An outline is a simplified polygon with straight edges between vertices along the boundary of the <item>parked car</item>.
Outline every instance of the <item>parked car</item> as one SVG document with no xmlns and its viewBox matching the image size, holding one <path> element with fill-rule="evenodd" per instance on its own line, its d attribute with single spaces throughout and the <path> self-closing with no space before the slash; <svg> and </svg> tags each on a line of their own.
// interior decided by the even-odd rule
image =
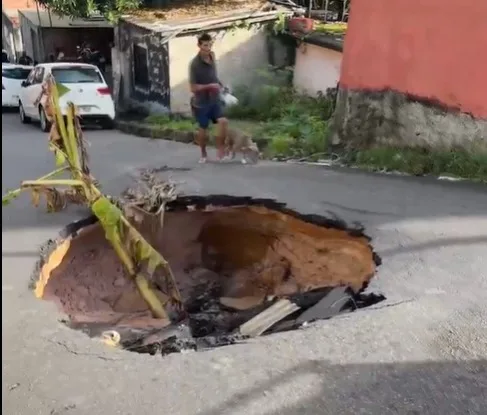
<svg viewBox="0 0 487 415">
<path fill-rule="evenodd" d="M 61 114 L 66 115 L 68 102 L 73 102 L 77 107 L 83 124 L 96 123 L 105 128 L 113 128 L 115 116 L 115 109 L 110 90 L 101 72 L 94 64 L 56 62 L 39 64 L 34 67 L 26 80 L 22 84 L 19 101 L 19 115 L 22 123 L 27 123 L 34 119 L 40 121 L 41 129 L 47 132 L 50 128 L 50 123 L 44 109 L 47 97 L 43 96 L 39 102 L 37 102 L 42 91 L 43 85 L 47 78 L 51 74 L 57 83 L 63 86 L 60 100 Z"/>
<path fill-rule="evenodd" d="M 18 107 L 22 81 L 26 80 L 33 67 L 15 64 L 3 63 L 2 66 L 2 107 Z"/>
</svg>

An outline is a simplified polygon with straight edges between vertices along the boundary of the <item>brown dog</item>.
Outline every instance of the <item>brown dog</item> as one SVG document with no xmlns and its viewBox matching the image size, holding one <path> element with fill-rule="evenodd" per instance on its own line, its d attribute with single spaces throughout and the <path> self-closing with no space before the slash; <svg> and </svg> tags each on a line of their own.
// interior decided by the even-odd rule
<svg viewBox="0 0 487 415">
<path fill-rule="evenodd" d="M 253 141 L 250 135 L 242 131 L 229 128 L 225 142 L 226 154 L 229 155 L 233 160 L 237 153 L 241 153 L 243 157 L 242 158 L 242 163 L 246 165 L 249 161 L 254 164 L 258 162 L 259 156 L 259 150 L 257 145 Z"/>
</svg>

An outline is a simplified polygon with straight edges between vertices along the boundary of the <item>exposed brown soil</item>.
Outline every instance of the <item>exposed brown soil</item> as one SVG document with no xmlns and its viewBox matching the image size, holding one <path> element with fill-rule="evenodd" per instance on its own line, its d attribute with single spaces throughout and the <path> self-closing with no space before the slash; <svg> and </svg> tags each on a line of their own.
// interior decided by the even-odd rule
<svg viewBox="0 0 487 415">
<path fill-rule="evenodd" d="M 376 259 L 366 237 L 358 236 L 346 230 L 329 228 L 312 224 L 291 215 L 260 206 L 243 206 L 204 210 L 166 212 L 164 231 L 159 231 L 159 219 L 147 215 L 140 228 L 141 232 L 161 252 L 171 265 L 184 300 L 189 299 L 196 286 L 220 283 L 222 288 L 220 303 L 235 309 L 247 309 L 261 303 L 270 296 L 281 296 L 323 287 L 348 285 L 357 293 L 375 274 Z M 51 271 L 41 296 L 45 299 L 56 302 L 73 323 L 106 323 L 111 325 L 137 327 L 164 327 L 170 322 L 153 319 L 144 302 L 128 279 L 120 262 L 106 240 L 100 226 L 96 224 L 85 228 L 73 237 L 64 253 L 59 249 L 51 254 L 44 267 L 57 260 L 59 266 Z M 161 298 L 166 297 L 159 291 Z"/>
</svg>

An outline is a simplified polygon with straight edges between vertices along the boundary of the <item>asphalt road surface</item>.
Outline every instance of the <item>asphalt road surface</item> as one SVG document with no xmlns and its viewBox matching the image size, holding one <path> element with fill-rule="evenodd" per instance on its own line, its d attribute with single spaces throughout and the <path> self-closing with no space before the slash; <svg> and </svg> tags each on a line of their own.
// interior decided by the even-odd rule
<svg viewBox="0 0 487 415">
<path fill-rule="evenodd" d="M 30 206 L 27 194 L 2 211 L 2 412 L 7 415 L 135 415 L 152 414 L 195 415 L 396 414 L 486 414 L 487 399 L 487 187 L 465 183 L 438 182 L 434 180 L 366 174 L 356 171 L 263 162 L 256 166 L 197 164 L 197 148 L 172 142 L 144 140 L 114 131 L 87 131 L 86 138 L 91 142 L 92 170 L 107 192 L 118 193 L 126 186 L 137 167 L 149 166 L 190 167 L 191 171 L 174 171 L 172 176 L 187 193 L 225 193 L 276 198 L 303 212 L 326 214 L 331 211 L 349 221 L 362 221 L 384 261 L 370 289 L 383 292 L 389 299 L 373 308 L 312 325 L 303 330 L 260 338 L 249 343 L 198 353 L 175 354 L 162 358 L 111 349 L 97 341 L 63 326 L 58 320 L 63 316 L 48 302 L 35 299 L 27 287 L 40 244 L 57 233 L 64 224 L 83 214 L 78 208 L 52 216 Z M 16 114 L 2 114 L 2 191 L 17 186 L 21 179 L 35 178 L 54 169 L 51 155 L 47 149 L 47 136 L 36 126 L 21 125 Z"/>
</svg>

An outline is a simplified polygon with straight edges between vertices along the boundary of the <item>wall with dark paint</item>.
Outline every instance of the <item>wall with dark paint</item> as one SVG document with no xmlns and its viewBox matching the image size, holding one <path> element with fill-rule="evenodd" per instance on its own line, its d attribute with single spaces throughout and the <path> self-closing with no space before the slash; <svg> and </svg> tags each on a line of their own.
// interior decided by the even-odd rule
<svg viewBox="0 0 487 415">
<path fill-rule="evenodd" d="M 116 57 L 120 61 L 113 68 L 119 68 L 119 72 L 114 74 L 114 82 L 118 82 L 121 96 L 117 98 L 118 110 L 140 108 L 150 112 L 156 112 L 167 111 L 170 107 L 168 47 L 167 42 L 163 42 L 163 37 L 159 34 L 126 22 L 121 22 L 115 30 Z M 134 85 L 133 62 L 133 44 L 137 44 L 147 49 L 148 55 L 149 84 L 148 88 L 142 88 Z"/>
<path fill-rule="evenodd" d="M 336 123 L 338 130 L 335 141 L 351 139 L 360 145 L 360 136 L 367 134 L 367 141 L 394 144 L 428 146 L 445 145 L 449 147 L 461 145 L 485 149 L 487 144 L 487 54 L 480 51 L 487 51 L 487 1 L 477 0 L 464 0 L 460 3 L 442 0 L 424 0 L 413 2 L 409 0 L 353 0 L 351 7 L 351 12 L 345 44 L 340 81 L 342 102 Z M 364 123 L 369 125 L 367 132 L 363 127 Z M 354 125 L 363 126 L 357 130 Z M 374 135 L 380 136 L 374 141 Z"/>
<path fill-rule="evenodd" d="M 109 45 L 113 40 L 113 28 L 79 28 L 74 27 L 70 28 L 42 28 L 42 34 L 44 45 L 45 58 L 51 53 L 55 53 L 56 48 L 62 49 L 67 57 L 76 57 L 76 47 L 85 42 L 89 43 L 94 50 L 99 50 L 107 59 L 110 55 L 110 49 Z"/>
</svg>

